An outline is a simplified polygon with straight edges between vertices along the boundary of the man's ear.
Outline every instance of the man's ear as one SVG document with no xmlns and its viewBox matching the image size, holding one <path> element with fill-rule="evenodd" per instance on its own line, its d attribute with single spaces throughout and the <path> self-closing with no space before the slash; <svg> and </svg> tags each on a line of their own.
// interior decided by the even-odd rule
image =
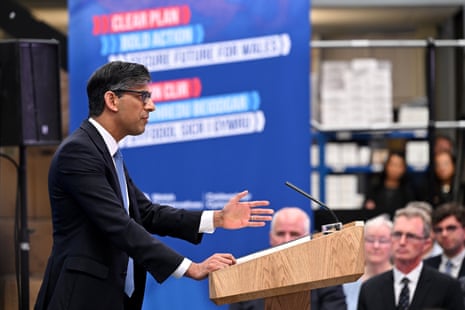
<svg viewBox="0 0 465 310">
<path fill-rule="evenodd" d="M 116 112 L 118 111 L 118 106 L 117 104 L 119 99 L 117 95 L 114 92 L 110 91 L 106 91 L 104 95 L 105 106 L 110 110 Z"/>
<path fill-rule="evenodd" d="M 434 241 L 432 236 L 431 236 L 426 239 L 425 240 L 423 251 L 424 252 L 430 248 L 433 244 Z"/>
</svg>

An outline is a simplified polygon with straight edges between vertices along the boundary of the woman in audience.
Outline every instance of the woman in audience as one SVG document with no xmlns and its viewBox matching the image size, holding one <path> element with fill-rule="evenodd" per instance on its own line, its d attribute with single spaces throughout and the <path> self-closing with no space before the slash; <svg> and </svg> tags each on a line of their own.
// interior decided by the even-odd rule
<svg viewBox="0 0 465 310">
<path fill-rule="evenodd" d="M 445 151 L 440 151 L 434 155 L 434 171 L 431 185 L 431 189 L 427 192 L 431 195 L 429 200 L 433 207 L 434 208 L 439 205 L 448 202 L 454 201 L 454 192 L 453 192 L 455 188 L 454 183 L 455 171 L 456 169 L 455 158 L 451 152 Z"/>
<path fill-rule="evenodd" d="M 415 199 L 414 191 L 407 177 L 407 166 L 404 154 L 400 152 L 391 152 L 388 157 L 384 165 L 384 168 L 381 174 L 379 182 L 376 182 L 367 193 L 364 205 L 365 209 L 375 210 L 379 213 L 388 213 L 392 219 L 392 217 L 396 209 L 404 207 L 409 202 Z"/>
<path fill-rule="evenodd" d="M 365 272 L 358 281 L 343 284 L 344 293 L 346 294 L 347 310 L 355 310 L 357 307 L 358 297 L 361 284 L 368 279 L 376 275 L 389 270 L 392 268 L 391 259 L 391 237 L 392 223 L 387 214 L 383 214 L 369 220 L 365 223 L 364 232 L 365 262 Z"/>
</svg>

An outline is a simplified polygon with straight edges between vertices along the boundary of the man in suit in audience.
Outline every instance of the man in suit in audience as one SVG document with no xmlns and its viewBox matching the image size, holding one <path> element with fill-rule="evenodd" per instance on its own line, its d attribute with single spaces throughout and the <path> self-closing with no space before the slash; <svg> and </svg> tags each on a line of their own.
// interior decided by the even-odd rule
<svg viewBox="0 0 465 310">
<path fill-rule="evenodd" d="M 434 234 L 434 238 L 443 250 L 443 254 L 434 256 L 425 260 L 425 264 L 430 266 L 457 279 L 461 282 L 463 291 L 465 294 L 465 266 L 464 262 L 465 254 L 465 207 L 456 203 L 445 203 L 433 211 L 432 218 L 432 223 Z"/>
<path fill-rule="evenodd" d="M 394 266 L 393 270 L 385 272 L 370 279 L 362 284 L 358 304 L 358 310 L 391 310 L 438 309 L 465 310 L 460 284 L 457 280 L 441 273 L 423 264 L 422 257 L 424 250 L 432 241 L 430 237 L 431 219 L 425 211 L 414 207 L 406 207 L 395 212 L 394 223 L 392 234 L 392 243 Z"/>
<path fill-rule="evenodd" d="M 297 239 L 310 234 L 310 220 L 307 214 L 302 209 L 295 207 L 285 207 L 276 212 L 272 220 L 270 234 L 270 245 L 275 246 Z M 311 310 L 346 310 L 347 308 L 344 292 L 341 285 L 311 290 Z M 260 310 L 265 309 L 265 303 L 263 298 L 231 304 L 228 310 Z"/>
</svg>

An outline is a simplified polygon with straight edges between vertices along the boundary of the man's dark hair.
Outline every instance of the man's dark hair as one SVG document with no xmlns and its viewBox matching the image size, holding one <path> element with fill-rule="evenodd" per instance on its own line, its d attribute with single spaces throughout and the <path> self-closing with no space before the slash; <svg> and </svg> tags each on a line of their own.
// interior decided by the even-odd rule
<svg viewBox="0 0 465 310">
<path fill-rule="evenodd" d="M 104 104 L 104 95 L 106 91 L 117 89 L 131 89 L 138 86 L 142 86 L 150 82 L 151 78 L 149 72 L 146 67 L 140 64 L 118 61 L 114 61 L 106 64 L 97 69 L 88 80 L 87 86 L 87 90 L 89 109 L 89 116 L 98 116 L 103 112 Z"/>
<path fill-rule="evenodd" d="M 432 218 L 432 222 L 433 226 L 437 225 L 440 222 L 446 218 L 450 216 L 454 216 L 461 224 L 464 228 L 465 226 L 465 207 L 457 203 L 453 202 L 448 202 L 450 203 L 445 203 L 440 205 L 433 211 Z"/>
</svg>

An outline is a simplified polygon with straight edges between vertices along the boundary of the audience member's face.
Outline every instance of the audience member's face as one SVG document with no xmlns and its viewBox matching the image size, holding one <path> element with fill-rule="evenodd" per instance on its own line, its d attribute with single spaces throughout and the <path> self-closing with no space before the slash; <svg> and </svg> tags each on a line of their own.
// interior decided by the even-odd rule
<svg viewBox="0 0 465 310">
<path fill-rule="evenodd" d="M 391 254 L 391 229 L 385 225 L 378 226 L 370 226 L 366 228 L 365 233 L 365 258 L 366 264 L 381 264 L 385 263 L 390 260 Z"/>
<path fill-rule="evenodd" d="M 283 243 L 297 239 L 306 235 L 304 224 L 302 218 L 293 215 L 289 213 L 282 213 L 275 221 L 274 229 L 270 233 L 270 245 L 273 246 L 279 245 Z"/>
<path fill-rule="evenodd" d="M 452 159 L 450 155 L 451 154 L 445 153 L 447 152 L 442 152 L 435 155 L 435 172 L 438 179 L 443 180 L 448 180 L 452 178 L 454 174 L 455 167 Z"/>
<path fill-rule="evenodd" d="M 419 217 L 414 217 L 408 218 L 405 216 L 401 216 L 395 219 L 392 236 L 392 249 L 395 262 L 410 263 L 417 261 L 421 261 L 424 252 L 426 248 L 430 243 L 430 239 L 424 237 L 424 225 L 422 219 Z"/>
<path fill-rule="evenodd" d="M 453 150 L 453 146 L 449 140 L 444 138 L 439 137 L 435 140 L 434 147 L 434 153 L 437 153 L 445 151 L 446 152 L 452 152 Z"/>
<path fill-rule="evenodd" d="M 405 174 L 406 168 L 404 159 L 400 156 L 396 154 L 391 155 L 388 160 L 386 164 L 386 174 L 387 178 L 392 179 L 398 180 L 399 179 Z"/>
<path fill-rule="evenodd" d="M 436 225 L 433 227 L 434 232 L 434 236 L 437 241 L 442 248 L 445 254 L 450 257 L 457 255 L 464 247 L 465 237 L 465 230 L 464 228 L 455 216 L 448 216 Z"/>
</svg>

